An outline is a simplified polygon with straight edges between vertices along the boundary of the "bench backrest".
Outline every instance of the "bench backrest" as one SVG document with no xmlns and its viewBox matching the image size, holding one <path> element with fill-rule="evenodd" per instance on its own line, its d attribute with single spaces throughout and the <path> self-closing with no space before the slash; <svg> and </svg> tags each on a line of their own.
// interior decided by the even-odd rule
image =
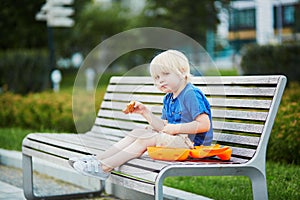
<svg viewBox="0 0 300 200">
<path fill-rule="evenodd" d="M 193 77 L 191 82 L 203 91 L 211 104 L 213 120 L 214 138 L 214 143 L 231 146 L 233 150 L 233 159 L 238 162 L 246 162 L 252 158 L 257 150 L 267 145 L 268 140 L 277 111 L 286 81 L 285 76 L 234 76 L 212 77 Z M 164 94 L 157 89 L 154 85 L 151 77 L 112 77 L 108 86 L 92 132 L 99 133 L 99 137 L 105 138 L 111 141 L 116 141 L 125 136 L 128 131 L 138 127 L 143 127 L 148 124 L 142 116 L 135 114 L 124 115 L 121 110 L 132 100 L 140 101 L 147 105 L 151 108 L 152 112 L 160 116 L 162 107 L 162 102 Z"/>
</svg>

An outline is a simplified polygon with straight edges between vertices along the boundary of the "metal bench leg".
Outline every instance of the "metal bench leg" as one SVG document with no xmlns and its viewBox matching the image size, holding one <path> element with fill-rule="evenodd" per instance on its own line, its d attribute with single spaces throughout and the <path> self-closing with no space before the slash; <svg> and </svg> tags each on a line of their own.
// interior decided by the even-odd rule
<svg viewBox="0 0 300 200">
<path fill-rule="evenodd" d="M 155 194 L 155 200 L 163 200 L 163 183 L 164 179 L 160 177 L 158 180 L 157 182 L 156 180 L 155 187 L 155 191 L 154 196 Z"/>
<path fill-rule="evenodd" d="M 263 174 L 259 171 L 258 170 L 255 174 L 253 173 L 249 176 L 251 180 L 252 187 L 253 197 L 254 200 L 267 200 L 268 198 L 267 186 L 266 179 L 265 175 Z"/>
<path fill-rule="evenodd" d="M 24 195 L 27 200 L 49 199 L 71 199 L 83 197 L 92 197 L 101 196 L 101 195 L 105 189 L 105 182 L 101 180 L 101 187 L 99 191 L 84 192 L 80 193 L 68 194 L 59 195 L 51 196 L 35 196 L 34 192 L 33 183 L 33 170 L 32 157 L 25 154 L 23 154 L 22 164 L 23 172 L 23 185 Z"/>
<path fill-rule="evenodd" d="M 28 199 L 35 199 L 34 193 L 33 190 L 33 178 L 32 161 L 32 157 L 27 155 L 23 154 L 22 162 L 23 174 L 23 186 L 24 194 L 27 200 Z"/>
</svg>

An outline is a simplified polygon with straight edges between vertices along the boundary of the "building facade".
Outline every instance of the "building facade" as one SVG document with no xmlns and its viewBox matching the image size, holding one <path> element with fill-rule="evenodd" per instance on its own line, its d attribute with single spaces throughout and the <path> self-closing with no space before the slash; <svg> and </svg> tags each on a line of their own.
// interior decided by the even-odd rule
<svg viewBox="0 0 300 200">
<path fill-rule="evenodd" d="M 238 51 L 244 44 L 251 43 L 257 43 L 262 45 L 272 43 L 280 43 L 284 41 L 298 39 L 300 31 L 298 25 L 300 20 L 299 15 L 299 0 L 251 0 L 249 1 L 233 1 L 230 6 L 229 11 L 229 29 L 227 38 L 232 47 L 233 48 Z"/>
</svg>

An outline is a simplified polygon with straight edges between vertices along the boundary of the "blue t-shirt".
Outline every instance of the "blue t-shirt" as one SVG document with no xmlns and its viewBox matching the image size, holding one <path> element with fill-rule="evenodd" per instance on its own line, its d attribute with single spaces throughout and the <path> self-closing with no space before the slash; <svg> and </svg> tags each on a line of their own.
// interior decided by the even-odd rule
<svg viewBox="0 0 300 200">
<path fill-rule="evenodd" d="M 210 122 L 210 130 L 207 132 L 195 134 L 190 134 L 188 135 L 192 142 L 194 140 L 194 146 L 204 145 L 208 146 L 211 145 L 212 139 L 213 138 L 212 119 L 210 105 L 207 99 L 200 89 L 199 89 L 192 84 L 188 83 L 178 96 L 173 100 L 173 94 L 171 93 L 166 94 L 163 100 L 162 119 L 167 120 L 169 124 L 187 123 L 195 120 L 198 115 L 205 113 L 209 116 Z"/>
</svg>

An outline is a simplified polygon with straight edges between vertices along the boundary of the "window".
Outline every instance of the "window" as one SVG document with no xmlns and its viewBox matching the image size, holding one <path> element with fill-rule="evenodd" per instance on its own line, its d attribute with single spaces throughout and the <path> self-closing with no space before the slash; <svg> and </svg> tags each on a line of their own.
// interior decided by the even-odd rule
<svg viewBox="0 0 300 200">
<path fill-rule="evenodd" d="M 294 23 L 295 21 L 295 17 L 294 19 L 295 14 L 295 10 L 294 6 L 286 6 L 285 8 L 284 6 L 283 13 L 283 23 L 286 25 L 290 25 Z"/>
<path fill-rule="evenodd" d="M 278 6 L 274 7 L 274 28 L 278 27 L 281 24 L 281 26 L 286 27 L 293 26 L 291 25 L 295 24 L 295 6 L 293 5 L 285 5 L 283 6 Z M 278 24 L 279 22 L 280 24 Z"/>
<path fill-rule="evenodd" d="M 231 30 L 238 29 L 255 29 L 255 10 L 253 9 L 248 9 L 246 10 L 233 10 L 230 14 L 230 28 Z"/>
</svg>

